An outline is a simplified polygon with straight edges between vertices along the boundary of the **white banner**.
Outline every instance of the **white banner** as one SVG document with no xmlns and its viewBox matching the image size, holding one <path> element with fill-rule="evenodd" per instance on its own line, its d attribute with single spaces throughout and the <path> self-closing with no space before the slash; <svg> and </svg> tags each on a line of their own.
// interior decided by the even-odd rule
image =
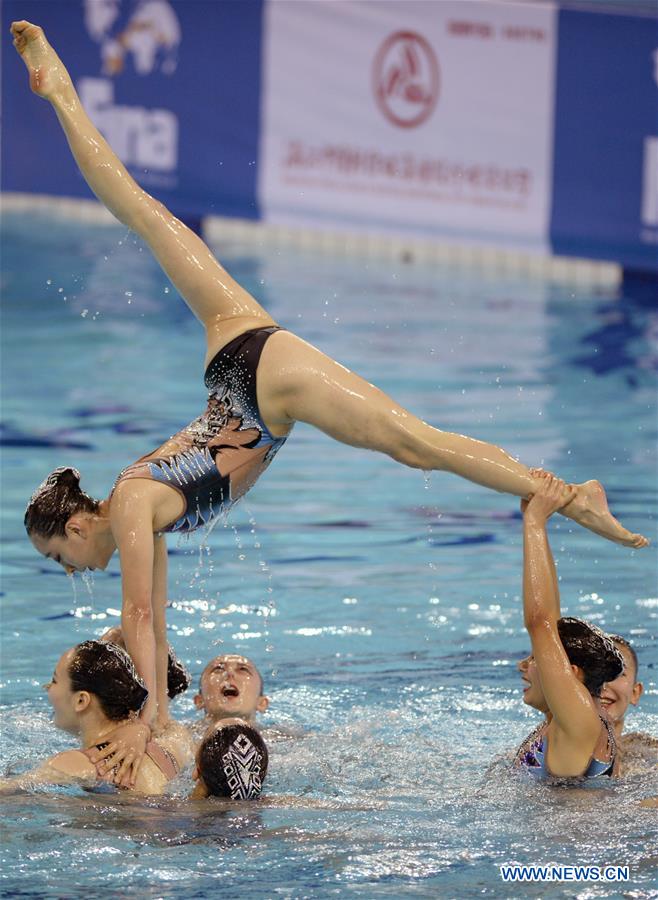
<svg viewBox="0 0 658 900">
<path fill-rule="evenodd" d="M 540 247 L 546 244 L 550 212 L 556 15 L 554 4 L 502 3 L 429 0 L 271 0 L 266 7 L 259 182 L 259 199 L 264 220 L 279 222 L 317 222 L 333 226 L 362 227 L 440 235 L 479 242 L 502 240 Z"/>
</svg>

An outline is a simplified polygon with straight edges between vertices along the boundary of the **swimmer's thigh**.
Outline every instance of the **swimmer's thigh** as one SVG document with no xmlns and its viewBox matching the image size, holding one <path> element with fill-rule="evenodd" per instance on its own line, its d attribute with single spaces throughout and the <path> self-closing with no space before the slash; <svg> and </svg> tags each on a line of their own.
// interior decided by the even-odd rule
<svg viewBox="0 0 658 900">
<path fill-rule="evenodd" d="M 273 335 L 265 345 L 258 368 L 257 385 L 259 408 L 266 424 L 278 434 L 282 427 L 296 421 L 302 421 L 315 426 L 337 440 L 349 445 L 382 451 L 410 465 L 414 465 L 413 453 L 425 431 L 432 428 L 408 412 L 379 389 L 298 337 L 288 332 L 282 331 Z"/>
</svg>

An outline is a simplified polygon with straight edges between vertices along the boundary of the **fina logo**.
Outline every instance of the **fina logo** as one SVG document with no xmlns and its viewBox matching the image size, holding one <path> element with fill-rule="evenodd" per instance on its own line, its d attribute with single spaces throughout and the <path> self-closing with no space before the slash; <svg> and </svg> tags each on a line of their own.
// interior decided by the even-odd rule
<svg viewBox="0 0 658 900">
<path fill-rule="evenodd" d="M 426 39 L 413 31 L 400 31 L 392 34 L 386 39 L 376 54 L 373 66 L 373 89 L 378 106 L 388 120 L 399 127 L 408 128 L 417 127 L 427 120 L 433 111 L 438 100 L 440 79 L 438 62 L 433 49 Z"/>
<path fill-rule="evenodd" d="M 178 157 L 178 119 L 171 111 L 164 109 L 149 109 L 139 106 L 114 105 L 114 85 L 111 78 L 123 73 L 129 59 L 137 76 L 147 76 L 155 72 L 171 76 L 177 69 L 177 53 L 181 38 L 180 22 L 169 0 L 138 0 L 123 27 L 116 27 L 121 14 L 122 0 L 84 0 L 84 22 L 90 36 L 100 49 L 101 72 L 106 78 L 81 78 L 79 85 L 81 99 L 91 118 L 125 164 L 169 174 L 176 169 Z"/>
</svg>

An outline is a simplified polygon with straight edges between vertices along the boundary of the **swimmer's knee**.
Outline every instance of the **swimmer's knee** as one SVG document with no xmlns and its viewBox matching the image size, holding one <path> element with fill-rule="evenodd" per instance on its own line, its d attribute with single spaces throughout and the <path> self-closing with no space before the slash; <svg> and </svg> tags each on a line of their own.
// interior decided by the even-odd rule
<svg viewBox="0 0 658 900">
<path fill-rule="evenodd" d="M 451 471 L 454 455 L 443 439 L 443 433 L 422 422 L 422 427 L 413 431 L 398 431 L 393 445 L 385 451 L 394 459 L 407 467 L 423 470 Z"/>
<path fill-rule="evenodd" d="M 394 460 L 408 467 L 421 470 L 438 469 L 445 468 L 442 460 L 435 450 L 430 449 L 424 442 L 412 436 L 405 435 L 396 442 L 395 446 L 389 448 L 388 453 Z"/>
</svg>

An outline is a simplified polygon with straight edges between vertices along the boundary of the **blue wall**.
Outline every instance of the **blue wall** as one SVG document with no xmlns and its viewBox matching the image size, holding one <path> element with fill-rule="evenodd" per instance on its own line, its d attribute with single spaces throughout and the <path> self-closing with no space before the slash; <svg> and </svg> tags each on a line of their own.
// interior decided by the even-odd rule
<svg viewBox="0 0 658 900">
<path fill-rule="evenodd" d="M 553 202 L 551 222 L 551 240 L 556 253 L 617 260 L 634 269 L 658 269 L 658 221 L 653 226 L 641 220 L 643 192 L 651 189 L 644 172 L 645 139 L 653 135 L 658 142 L 658 57 L 658 19 L 641 16 L 580 12 L 562 10 L 559 21 L 554 152 Z M 652 162 L 658 171 L 658 154 Z M 653 190 L 658 189 L 658 177 Z"/>
<path fill-rule="evenodd" d="M 5 0 L 2 5 L 2 100 L 4 119 L 2 146 L 2 189 L 80 197 L 91 195 L 76 169 L 51 108 L 28 93 L 26 68 L 11 47 L 8 28 L 13 20 L 25 18 L 42 26 L 54 47 L 59 49 L 79 91 L 82 78 L 97 97 L 98 110 L 109 127 L 102 129 L 115 148 L 123 141 L 128 154 L 120 154 L 139 183 L 184 217 L 214 214 L 258 218 L 255 189 L 258 161 L 262 0 L 234 0 L 230 2 L 173 2 L 183 38 L 172 53 L 160 49 L 148 77 L 136 73 L 133 55 L 126 53 L 122 72 L 108 77 L 102 75 L 101 43 L 93 40 L 85 27 L 82 1 Z M 122 16 L 113 24 L 113 35 L 126 29 L 134 4 L 121 5 Z"/>
</svg>

